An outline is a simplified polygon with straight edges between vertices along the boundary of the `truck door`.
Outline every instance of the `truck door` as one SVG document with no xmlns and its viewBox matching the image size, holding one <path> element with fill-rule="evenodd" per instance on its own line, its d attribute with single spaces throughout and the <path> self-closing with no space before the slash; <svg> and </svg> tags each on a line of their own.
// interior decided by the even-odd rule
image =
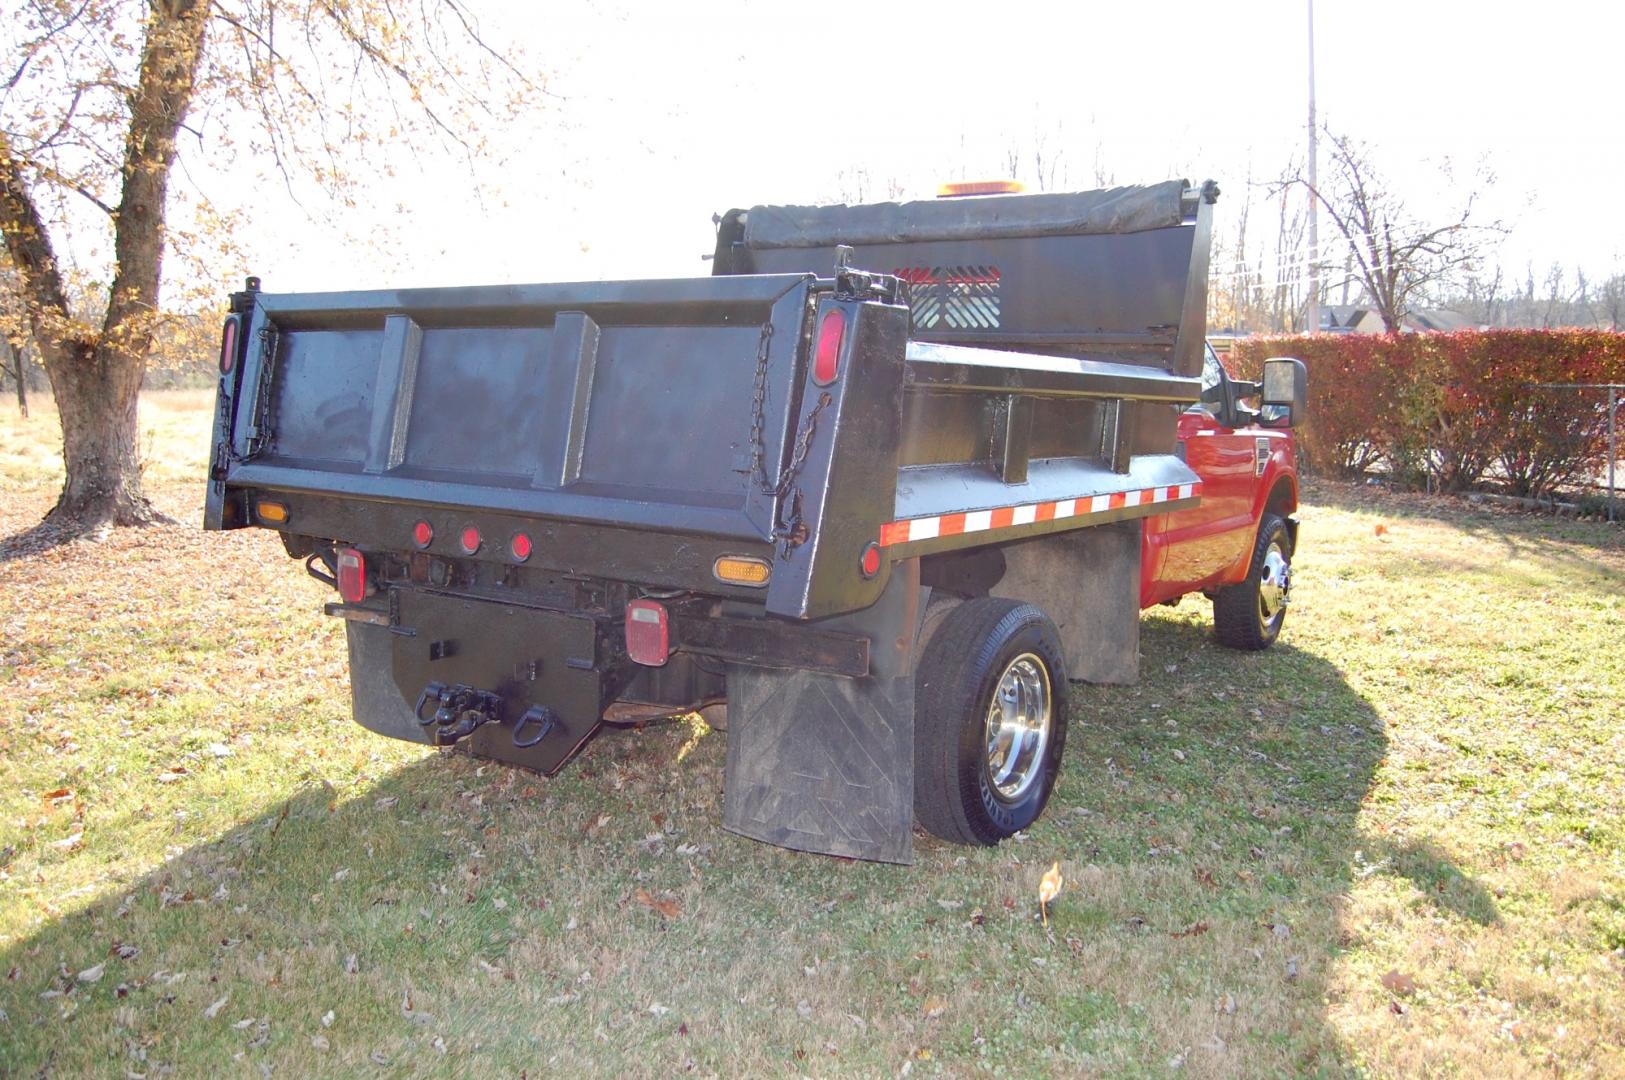
<svg viewBox="0 0 1625 1080">
<path fill-rule="evenodd" d="M 1226 418 L 1236 415 L 1228 378 L 1212 350 L 1207 348 L 1203 374 L 1203 401 L 1187 410 L 1178 421 L 1178 438 L 1187 462 L 1202 480 L 1201 502 L 1197 507 L 1162 516 L 1158 535 L 1149 538 L 1160 549 L 1152 563 L 1160 568 L 1148 584 L 1142 599 L 1148 604 L 1228 582 L 1234 570 L 1243 564 L 1253 539 L 1252 500 L 1259 451 L 1252 433 L 1226 425 Z"/>
</svg>

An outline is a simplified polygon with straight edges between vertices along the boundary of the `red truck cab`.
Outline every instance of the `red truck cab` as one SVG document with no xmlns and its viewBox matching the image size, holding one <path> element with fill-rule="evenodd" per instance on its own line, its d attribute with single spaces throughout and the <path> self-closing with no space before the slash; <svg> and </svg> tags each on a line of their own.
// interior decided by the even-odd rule
<svg viewBox="0 0 1625 1080">
<path fill-rule="evenodd" d="M 1297 405 L 1249 408 L 1244 400 L 1260 394 L 1261 386 L 1230 378 L 1210 346 L 1206 347 L 1201 401 L 1187 409 L 1178 419 L 1178 450 L 1202 481 L 1200 505 L 1147 520 L 1142 534 L 1141 607 L 1175 603 L 1187 593 L 1200 592 L 1214 601 L 1216 631 L 1222 643 L 1244 649 L 1264 649 L 1278 637 L 1290 599 L 1291 563 L 1297 536 L 1298 484 L 1293 424 L 1301 420 L 1302 393 L 1295 393 Z M 1298 361 L 1270 361 L 1286 373 L 1301 387 L 1305 379 Z"/>
</svg>

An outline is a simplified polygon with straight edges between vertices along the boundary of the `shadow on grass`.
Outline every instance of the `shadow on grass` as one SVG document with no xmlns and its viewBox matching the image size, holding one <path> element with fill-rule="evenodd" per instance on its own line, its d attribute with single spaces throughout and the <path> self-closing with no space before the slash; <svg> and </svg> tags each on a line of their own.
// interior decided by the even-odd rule
<svg viewBox="0 0 1625 1080">
<path fill-rule="evenodd" d="M 1504 545 L 1509 555 L 1528 554 L 1536 545 L 1543 554 L 1552 551 L 1551 540 L 1607 551 L 1625 551 L 1625 527 L 1596 521 L 1580 521 L 1548 514 L 1499 510 L 1469 502 L 1464 496 L 1439 495 L 1391 490 L 1384 486 L 1321 478 L 1305 481 L 1303 493 L 1307 502 L 1347 511 L 1379 513 L 1392 518 L 1445 522 L 1476 537 L 1498 541 Z M 1565 561 L 1584 566 L 1584 558 L 1569 556 Z"/>
<path fill-rule="evenodd" d="M 1376 838 L 1362 834 L 1358 816 L 1389 748 L 1381 717 L 1329 659 L 1290 644 L 1290 637 L 1263 653 L 1236 653 L 1216 646 L 1206 617 L 1193 622 L 1176 615 L 1143 621 L 1143 682 L 1133 689 L 1081 688 L 1080 726 L 1069 739 L 1065 802 L 1097 808 L 1082 820 L 1101 823 L 1081 855 L 1095 864 L 1120 867 L 1141 879 L 1167 865 L 1169 847 L 1191 883 L 1156 902 L 1146 898 L 1101 915 L 1102 926 L 1123 920 L 1175 939 L 1203 927 L 1211 937 L 1223 933 L 1270 971 L 1254 973 L 1232 956 L 1205 958 L 1232 970 L 1207 977 L 1210 987 L 1241 982 L 1255 993 L 1276 994 L 1283 1025 L 1301 1031 L 1283 1071 L 1297 1075 L 1336 1073 L 1354 1060 L 1324 1014 L 1335 960 L 1351 941 L 1339 914 L 1355 877 L 1384 873 L 1413 883 L 1420 903 L 1448 916 L 1487 926 L 1500 918 L 1489 891 L 1461 871 L 1444 851 L 1426 840 Z M 1262 1052 L 1270 1043 L 1256 1026 L 1240 1038 Z M 1234 1044 L 1238 1033 L 1219 1017 L 1214 1035 Z M 1233 1071 L 1215 1055 L 1208 1068 Z"/>
<path fill-rule="evenodd" d="M 0 563 L 18 560 L 36 556 L 86 537 L 97 539 L 105 537 L 111 526 L 105 525 L 94 528 L 45 521 L 14 534 L 0 538 Z"/>
<path fill-rule="evenodd" d="M 1497 925 L 1500 921 L 1499 912 L 1489 891 L 1461 871 L 1441 848 L 1427 840 L 1408 839 L 1367 845 L 1366 858 L 1374 861 L 1374 870 L 1390 865 L 1394 873 L 1410 881 L 1429 904 L 1440 911 L 1482 926 Z"/>
<path fill-rule="evenodd" d="M 1334 1074 L 1351 1060 L 1325 1017 L 1330 974 L 1345 933 L 1336 914 L 1362 848 L 1367 864 L 1385 859 L 1439 910 L 1482 923 L 1497 917 L 1491 899 L 1426 842 L 1378 846 L 1358 834 L 1357 815 L 1388 745 L 1378 716 L 1328 660 L 1284 643 L 1264 655 L 1217 649 L 1207 623 L 1152 617 L 1144 624 L 1145 680 L 1135 688 L 1078 687 L 1062 788 L 1026 841 L 978 851 L 922 839 L 913 868 L 854 863 L 776 850 L 720 831 L 721 736 L 687 739 L 679 729 L 609 734 L 555 781 L 455 756 L 429 756 L 348 797 L 314 785 L 33 933 L 1 953 L 0 1075 L 276 1069 L 278 1075 L 543 1073 L 577 1065 L 590 1074 L 890 1073 L 922 1047 L 947 1071 L 1158 1073 L 1177 1054 L 1209 1073 Z M 1054 859 L 1073 880 L 1042 929 L 1031 897 L 1037 874 Z"/>
</svg>

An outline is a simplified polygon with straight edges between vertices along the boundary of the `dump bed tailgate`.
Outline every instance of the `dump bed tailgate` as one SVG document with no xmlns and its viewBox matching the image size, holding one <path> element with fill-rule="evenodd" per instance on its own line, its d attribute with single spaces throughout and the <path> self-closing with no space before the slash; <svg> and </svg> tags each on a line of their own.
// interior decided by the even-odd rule
<svg viewBox="0 0 1625 1080">
<path fill-rule="evenodd" d="M 815 288 L 812 275 L 784 274 L 749 277 L 304 294 L 252 294 L 239 313 L 242 363 L 224 382 L 208 524 L 218 528 L 228 486 L 465 508 L 755 540 L 771 537 L 778 496 L 753 478 L 776 473 L 801 382 L 796 368 Z"/>
</svg>

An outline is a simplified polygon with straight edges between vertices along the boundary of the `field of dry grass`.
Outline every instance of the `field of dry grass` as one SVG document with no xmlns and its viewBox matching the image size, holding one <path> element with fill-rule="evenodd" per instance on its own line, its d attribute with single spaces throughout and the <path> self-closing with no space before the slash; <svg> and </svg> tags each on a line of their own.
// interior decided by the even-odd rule
<svg viewBox="0 0 1625 1080">
<path fill-rule="evenodd" d="M 0 564 L 0 1075 L 600 1075 L 1621 1076 L 1625 1070 L 1625 560 L 1620 530 L 1320 485 L 1305 508 L 1294 609 L 1281 645 L 1263 656 L 1217 649 L 1203 602 L 1146 615 L 1142 684 L 1129 690 L 1082 687 L 1061 788 L 1044 819 L 1016 843 L 975 851 L 919 840 L 916 865 L 903 869 L 794 854 L 725 834 L 719 827 L 724 737 L 683 723 L 605 736 L 555 781 L 376 738 L 349 722 L 342 633 L 318 614 L 323 593 L 267 534 L 199 532 L 208 395 L 153 393 L 143 405 L 153 495 L 182 525 L 88 540 Z M 27 422 L 0 408 L 0 537 L 35 523 L 55 497 L 54 419 L 42 408 Z M 1034 900 L 1038 876 L 1058 859 L 1069 882 L 1044 929 Z"/>
</svg>

